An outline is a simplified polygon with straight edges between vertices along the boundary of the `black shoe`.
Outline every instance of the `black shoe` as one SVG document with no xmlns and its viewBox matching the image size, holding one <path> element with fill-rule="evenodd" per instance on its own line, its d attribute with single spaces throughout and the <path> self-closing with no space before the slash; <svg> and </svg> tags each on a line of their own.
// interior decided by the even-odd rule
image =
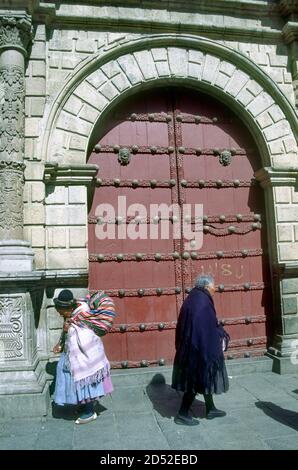
<svg viewBox="0 0 298 470">
<path fill-rule="evenodd" d="M 212 419 L 218 417 L 222 417 L 226 416 L 226 412 L 222 410 L 219 410 L 214 407 L 206 413 L 206 419 Z"/>
<path fill-rule="evenodd" d="M 190 416 L 184 416 L 178 413 L 178 415 L 174 418 L 174 422 L 177 424 L 182 425 L 192 426 L 199 425 L 199 421 Z"/>
</svg>

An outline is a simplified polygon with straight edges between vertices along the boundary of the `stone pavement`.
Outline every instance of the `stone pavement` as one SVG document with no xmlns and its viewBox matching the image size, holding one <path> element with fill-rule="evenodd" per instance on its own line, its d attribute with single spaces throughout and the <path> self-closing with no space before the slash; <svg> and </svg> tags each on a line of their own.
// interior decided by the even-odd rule
<svg viewBox="0 0 298 470">
<path fill-rule="evenodd" d="M 298 374 L 281 376 L 268 371 L 233 375 L 230 379 L 230 391 L 226 394 L 215 397 L 216 406 L 227 411 L 227 416 L 209 421 L 205 419 L 205 409 L 202 397 L 198 395 L 192 408 L 193 415 L 200 419 L 200 426 L 188 427 L 176 425 L 173 420 L 180 404 L 181 395 L 170 388 L 171 368 L 159 368 L 139 372 L 131 371 L 126 375 L 120 372 L 113 372 L 113 381 L 115 389 L 112 395 L 102 399 L 98 407 L 100 414 L 96 421 L 82 426 L 75 425 L 72 409 L 67 410 L 66 419 L 53 418 L 51 409 L 46 417 L 0 421 L 0 449 L 53 450 L 63 449 L 90 450 L 183 450 L 239 449 L 243 450 L 298 449 Z"/>
</svg>

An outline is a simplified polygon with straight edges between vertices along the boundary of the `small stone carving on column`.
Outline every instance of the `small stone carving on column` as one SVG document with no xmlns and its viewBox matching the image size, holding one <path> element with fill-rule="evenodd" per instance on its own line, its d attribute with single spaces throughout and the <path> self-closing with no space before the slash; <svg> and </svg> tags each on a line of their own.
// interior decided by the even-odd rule
<svg viewBox="0 0 298 470">
<path fill-rule="evenodd" d="M 22 239 L 23 225 L 23 203 L 22 199 L 24 180 L 24 173 L 23 173 L 25 165 L 20 162 L 4 161 L 0 161 L 0 238 L 5 240 L 9 238 L 18 239 Z"/>
<path fill-rule="evenodd" d="M 1 160 L 22 160 L 24 151 L 24 99 L 25 95 L 24 80 L 24 72 L 20 66 L 16 65 L 8 65 L 0 67 L 0 150 Z"/>
</svg>

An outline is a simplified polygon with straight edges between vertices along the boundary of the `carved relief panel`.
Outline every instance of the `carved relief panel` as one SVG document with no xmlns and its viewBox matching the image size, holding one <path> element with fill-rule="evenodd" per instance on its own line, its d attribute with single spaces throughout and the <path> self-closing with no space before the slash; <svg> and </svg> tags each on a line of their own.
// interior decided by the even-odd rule
<svg viewBox="0 0 298 470">
<path fill-rule="evenodd" d="M 22 313 L 24 309 L 24 302 L 22 297 L 20 296 L 8 298 L 3 296 L 4 297 L 0 297 L 0 362 L 16 359 L 20 359 L 24 357 L 24 338 L 23 340 L 24 333 Z"/>
</svg>

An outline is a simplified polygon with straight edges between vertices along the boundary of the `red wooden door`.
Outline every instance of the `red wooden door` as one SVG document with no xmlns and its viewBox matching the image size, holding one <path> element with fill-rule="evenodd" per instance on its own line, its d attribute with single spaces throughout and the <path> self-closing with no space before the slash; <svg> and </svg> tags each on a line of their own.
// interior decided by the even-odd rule
<svg viewBox="0 0 298 470">
<path fill-rule="evenodd" d="M 224 106 L 206 96 L 190 91 L 183 91 L 169 88 L 154 90 L 128 100 L 110 116 L 108 125 L 103 131 L 90 156 L 89 162 L 98 164 L 99 170 L 97 184 L 89 217 L 89 287 L 91 291 L 103 289 L 114 298 L 118 315 L 116 325 L 105 340 L 107 354 L 114 367 L 136 367 L 157 364 L 171 363 L 173 359 L 175 325 L 181 304 L 197 275 L 203 272 L 211 272 L 215 277 L 218 288 L 215 299 L 218 314 L 225 322 L 233 340 L 229 354 L 235 357 L 252 354 L 263 354 L 266 346 L 269 304 L 266 258 L 262 250 L 262 235 L 264 231 L 263 194 L 253 180 L 253 172 L 260 167 L 260 158 L 252 140 L 240 121 Z M 179 239 L 173 239 L 174 220 L 172 211 L 168 215 L 152 212 L 152 204 L 180 205 L 184 217 L 183 203 L 203 204 L 204 216 L 204 236 L 202 249 L 188 251 L 183 233 Z M 125 197 L 126 207 L 137 203 L 146 209 L 146 213 L 136 206 L 130 207 L 131 212 L 118 212 L 119 197 Z M 112 235 L 115 227 L 115 239 L 98 239 L 98 231 L 111 230 Z M 163 219 L 170 223 L 169 238 L 161 239 Z M 97 208 L 104 203 L 112 204 L 116 212 L 103 213 Z M 149 238 L 153 222 L 158 232 L 157 238 Z M 229 163 L 229 153 L 222 154 L 223 150 L 229 150 L 232 155 Z M 138 233 L 147 234 L 145 239 L 138 238 Z M 129 153 L 129 164 L 124 160 Z"/>
</svg>

